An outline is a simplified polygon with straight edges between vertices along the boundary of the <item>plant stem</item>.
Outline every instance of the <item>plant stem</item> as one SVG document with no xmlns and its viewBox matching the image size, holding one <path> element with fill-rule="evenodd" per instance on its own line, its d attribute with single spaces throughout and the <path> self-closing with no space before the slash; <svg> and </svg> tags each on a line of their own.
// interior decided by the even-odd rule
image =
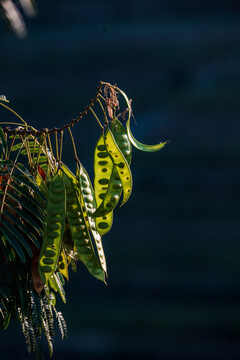
<svg viewBox="0 0 240 360">
<path fill-rule="evenodd" d="M 77 150 L 76 149 L 74 138 L 73 136 L 70 128 L 68 128 L 69 133 L 71 138 L 72 143 L 75 157 L 75 160 L 78 162 Z"/>
<path fill-rule="evenodd" d="M 90 108 L 91 113 L 92 112 L 96 119 L 98 123 L 102 130 L 104 129 L 104 128 L 101 123 L 96 114 L 92 108 Z"/>
<path fill-rule="evenodd" d="M 58 140 L 57 131 L 55 131 L 55 140 L 56 154 L 56 159 L 58 163 L 59 161 L 59 157 L 58 144 Z"/>
<path fill-rule="evenodd" d="M 22 119 L 20 115 L 19 115 L 12 109 L 6 105 L 0 102 L 0 105 L 12 112 L 12 113 L 20 119 L 23 123 L 23 124 L 27 126 L 27 123 Z"/>
<path fill-rule="evenodd" d="M 102 103 L 99 98 L 97 100 L 100 105 L 101 108 L 104 114 L 105 121 L 107 124 L 108 120 L 107 117 L 106 112 L 102 104 Z"/>
</svg>

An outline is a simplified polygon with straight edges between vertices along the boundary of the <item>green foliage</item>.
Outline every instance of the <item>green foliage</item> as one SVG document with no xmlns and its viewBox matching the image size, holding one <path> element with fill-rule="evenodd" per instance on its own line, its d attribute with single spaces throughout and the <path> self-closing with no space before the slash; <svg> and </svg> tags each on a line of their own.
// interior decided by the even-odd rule
<svg viewBox="0 0 240 360">
<path fill-rule="evenodd" d="M 106 283 L 107 267 L 101 238 L 112 228 L 113 212 L 123 193 L 122 205 L 128 200 L 132 191 L 132 176 L 130 168 L 132 156 L 132 144 L 139 149 L 146 151 L 156 151 L 163 147 L 158 145 L 150 146 L 140 144 L 132 135 L 130 129 L 131 108 L 129 100 L 121 90 L 106 83 L 101 83 L 99 90 L 91 104 L 85 108 L 78 118 L 58 129 L 47 129 L 37 130 L 26 124 L 22 118 L 0 101 L 0 105 L 14 113 L 20 121 L 16 129 L 0 129 L 0 327 L 6 330 L 11 319 L 19 318 L 29 352 L 35 354 L 37 359 L 43 359 L 41 344 L 41 338 L 44 333 L 47 340 L 50 357 L 53 353 L 54 319 L 56 319 L 63 340 L 67 335 L 67 326 L 62 314 L 56 310 L 56 299 L 54 293 L 58 294 L 65 304 L 66 298 L 64 287 L 65 282 L 64 277 L 68 280 L 69 276 L 68 267 L 76 271 L 76 264 L 79 259 L 93 277 Z M 70 128 L 89 111 L 94 115 L 101 129 L 101 135 L 96 146 L 94 156 L 94 170 L 95 174 L 93 186 L 86 170 L 80 162 Z M 61 160 L 64 130 L 68 129 L 72 141 L 76 165 L 76 174 L 72 173 Z M 120 93 L 128 106 L 126 111 L 120 114 L 118 97 Z M 103 125 L 93 107 L 96 103 L 100 105 L 100 114 L 106 119 Z M 124 115 L 128 111 L 127 129 L 124 125 Z M 103 97 L 101 91 L 101 85 L 105 85 Z M 6 123 L 10 126 L 17 123 Z M 2 96 L 0 100 L 7 101 Z"/>
</svg>

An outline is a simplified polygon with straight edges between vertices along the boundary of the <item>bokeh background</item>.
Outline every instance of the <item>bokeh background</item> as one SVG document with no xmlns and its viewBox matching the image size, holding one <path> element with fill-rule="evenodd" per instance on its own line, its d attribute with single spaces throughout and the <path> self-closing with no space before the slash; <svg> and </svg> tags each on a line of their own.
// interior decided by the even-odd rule
<svg viewBox="0 0 240 360">
<path fill-rule="evenodd" d="M 154 143 L 168 139 L 172 142 L 159 152 L 150 154 L 134 151 L 132 167 L 134 182 L 133 195 L 124 207 L 116 209 L 113 229 L 103 240 L 108 266 L 109 279 L 107 287 L 91 277 L 80 263 L 76 274 L 70 274 L 70 281 L 66 286 L 67 304 L 63 305 L 58 298 L 57 308 L 63 312 L 68 325 L 69 337 L 62 342 L 56 328 L 53 359 L 107 360 L 111 359 L 170 360 L 231 360 L 240 358 L 240 226 L 239 222 L 240 178 L 240 121 L 240 6 L 239 1 L 227 0 L 196 1 L 186 0 L 124 0 L 38 1 L 39 17 L 27 21 L 29 36 L 23 40 L 17 39 L 0 24 L 0 92 L 10 98 L 12 107 L 36 128 L 64 125 L 77 115 L 94 95 L 100 80 L 118 84 L 133 100 L 133 109 L 137 124 L 132 124 L 133 133 L 141 142 Z M 93 149 L 100 133 L 95 119 L 87 116 L 74 129 L 80 158 L 92 177 Z M 29 359 L 18 321 L 12 322 L 8 330 L 0 334 L 1 360 Z M 73 156 L 69 141 L 65 139 L 64 160 L 74 171 Z M 0 113 L 1 119 L 6 119 L 9 115 L 2 109 Z"/>
</svg>

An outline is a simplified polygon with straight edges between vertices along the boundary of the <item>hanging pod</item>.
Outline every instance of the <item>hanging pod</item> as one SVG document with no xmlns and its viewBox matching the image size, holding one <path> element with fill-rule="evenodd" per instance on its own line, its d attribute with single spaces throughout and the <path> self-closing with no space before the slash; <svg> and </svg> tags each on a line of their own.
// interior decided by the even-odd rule
<svg viewBox="0 0 240 360">
<path fill-rule="evenodd" d="M 60 175 L 57 173 L 50 182 L 48 191 L 47 204 L 47 213 L 45 221 L 43 240 L 40 253 L 38 269 L 42 282 L 45 283 L 57 268 L 59 256 L 64 229 L 65 224 L 66 206 L 66 193 L 64 184 Z"/>
<path fill-rule="evenodd" d="M 105 276 L 104 271 L 98 259 L 95 254 L 92 244 L 90 236 L 83 213 L 82 207 L 77 193 L 76 185 L 71 177 L 63 171 L 62 175 L 62 179 L 65 185 L 67 197 L 66 198 L 66 211 L 67 219 L 73 241 L 80 259 L 84 264 L 90 273 L 92 275 L 98 279 L 105 282 Z"/>
<path fill-rule="evenodd" d="M 106 151 L 106 148 L 103 135 L 102 134 L 96 145 L 94 155 L 94 189 L 96 201 L 97 210 L 100 206 L 104 202 L 109 185 L 114 165 L 111 159 Z M 103 215 L 99 217 L 95 217 L 96 225 L 97 230 L 101 236 L 105 235 L 111 228 L 113 219 L 113 213 L 111 210 L 107 215 L 103 214 Z"/>
<path fill-rule="evenodd" d="M 126 94 L 121 89 L 117 88 L 115 89 L 122 95 L 126 102 L 128 109 L 128 119 L 126 123 L 126 125 L 128 137 L 133 146 L 137 148 L 139 150 L 146 152 L 155 152 L 160 150 L 171 141 L 168 140 L 164 142 L 160 142 L 159 144 L 149 145 L 144 144 L 135 139 L 131 131 L 130 124 L 131 116 L 132 114 L 131 103 L 128 98 Z"/>
<path fill-rule="evenodd" d="M 131 143 L 129 140 L 128 135 L 126 130 L 120 121 L 115 117 L 111 123 L 111 130 L 115 141 L 120 150 L 127 161 L 129 166 L 130 166 L 132 157 L 132 148 Z"/>
<path fill-rule="evenodd" d="M 110 230 L 109 218 L 112 219 L 112 212 L 118 203 L 120 199 L 123 188 L 122 182 L 117 169 L 117 165 L 113 165 L 112 172 L 109 181 L 105 186 L 105 193 L 102 201 L 100 205 L 92 216 L 96 217 L 96 222 L 98 226 L 103 228 L 102 234 L 108 232 L 108 227 Z M 127 162 L 129 166 L 131 162 L 132 152 L 131 144 L 129 140 L 125 129 L 121 123 L 116 117 L 111 124 L 112 133 L 114 140 L 126 162 Z M 95 179 L 95 187 L 97 187 L 97 182 Z M 100 179 L 99 181 L 105 181 Z M 105 140 L 104 143 L 105 146 Z"/>
<path fill-rule="evenodd" d="M 102 244 L 101 236 L 97 230 L 96 225 L 95 219 L 93 218 L 93 214 L 96 209 L 96 204 L 95 195 L 93 190 L 92 185 L 87 172 L 82 165 L 80 165 L 77 176 L 79 179 L 79 185 L 80 195 L 82 198 L 86 212 L 89 225 L 92 235 L 94 239 L 97 251 L 101 265 L 105 273 L 107 274 L 107 270 L 105 256 Z"/>
<path fill-rule="evenodd" d="M 116 168 L 118 176 L 120 178 L 122 185 L 123 195 L 122 206 L 128 200 L 131 194 L 132 188 L 132 176 L 130 168 L 127 161 L 118 146 L 116 142 L 110 129 L 108 127 L 105 135 L 104 138 L 107 151 L 113 162 Z M 115 177 L 117 181 L 117 179 L 119 178 Z"/>
</svg>

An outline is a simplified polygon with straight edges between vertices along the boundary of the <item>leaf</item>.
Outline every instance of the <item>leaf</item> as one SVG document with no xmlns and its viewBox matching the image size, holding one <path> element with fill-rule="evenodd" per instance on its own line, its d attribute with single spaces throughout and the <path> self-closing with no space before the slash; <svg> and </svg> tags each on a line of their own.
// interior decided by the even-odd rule
<svg viewBox="0 0 240 360">
<path fill-rule="evenodd" d="M 57 318 L 60 331 L 62 338 L 62 340 L 67 338 L 67 326 L 64 318 L 63 317 L 61 312 L 57 312 L 55 309 L 55 313 Z"/>
<path fill-rule="evenodd" d="M 14 174 L 13 173 L 12 178 L 19 183 L 19 185 L 25 184 L 23 185 L 25 185 L 31 190 L 35 193 L 37 193 L 44 201 L 46 204 L 46 198 L 40 189 L 37 183 L 33 182 L 28 178 L 30 177 L 25 176 L 22 174 Z"/>
<path fill-rule="evenodd" d="M 23 199 L 23 197 L 21 197 L 13 192 L 12 191 L 8 191 L 7 193 L 9 197 L 16 201 L 20 204 L 21 204 L 23 208 L 28 210 L 31 214 L 32 215 L 42 223 L 44 224 L 44 220 L 43 216 L 39 213 L 35 207 L 31 205 L 31 203 L 26 200 Z"/>
<path fill-rule="evenodd" d="M 5 237 L 6 239 L 11 245 L 14 249 L 18 255 L 21 261 L 24 263 L 26 262 L 26 257 L 21 246 L 20 247 L 19 243 L 13 235 L 6 229 L 0 228 L 0 230 Z"/>
<path fill-rule="evenodd" d="M 15 208 L 14 211 L 32 227 L 33 227 L 36 232 L 41 236 L 43 235 L 43 231 L 39 224 L 35 221 L 33 216 L 28 213 L 26 213 L 26 211 L 22 209 L 20 210 L 19 208 Z M 8 204 L 7 206 L 10 208 L 11 208 Z"/>
<path fill-rule="evenodd" d="M 6 263 L 10 262 L 14 262 L 16 258 L 16 257 L 15 253 L 13 249 L 5 237 L 6 236 L 2 236 L 0 243 L 0 246 L 2 250 L 3 255 L 6 257 Z"/>
<path fill-rule="evenodd" d="M 39 210 L 39 212 L 43 214 L 44 216 L 46 213 L 45 208 L 43 208 L 41 204 L 35 199 L 29 191 L 29 190 L 26 186 L 22 186 L 18 184 L 16 184 L 13 180 L 11 183 L 11 187 L 15 189 L 16 192 L 30 202 L 31 202 L 31 206 L 32 205 Z"/>
<path fill-rule="evenodd" d="M 7 315 L 5 317 L 3 324 L 3 329 L 5 330 L 7 329 L 10 322 L 11 316 L 12 314 L 10 310 L 8 310 Z"/>
<path fill-rule="evenodd" d="M 3 214 L 11 221 L 27 236 L 29 240 L 33 242 L 33 243 L 38 249 L 40 246 L 40 245 L 36 237 L 29 231 L 30 229 L 21 222 L 17 216 L 7 210 L 4 210 Z"/>
<path fill-rule="evenodd" d="M 0 166 L 12 165 L 13 164 L 12 160 L 0 160 Z"/>
<path fill-rule="evenodd" d="M 63 302 L 66 303 L 65 291 L 59 278 L 57 273 L 54 273 L 52 278 L 51 279 L 54 283 L 55 287 L 57 288 L 57 292 L 58 292 Z"/>
<path fill-rule="evenodd" d="M 20 233 L 17 229 L 8 222 L 4 220 L 2 220 L 1 223 L 8 231 L 12 233 L 12 234 L 17 240 L 25 249 L 30 257 L 32 256 L 32 251 L 28 243 L 27 242 Z"/>
<path fill-rule="evenodd" d="M 7 142 L 5 136 L 5 135 L 2 128 L 0 126 L 0 142 L 2 149 L 2 151 L 4 155 L 7 153 Z"/>
</svg>

